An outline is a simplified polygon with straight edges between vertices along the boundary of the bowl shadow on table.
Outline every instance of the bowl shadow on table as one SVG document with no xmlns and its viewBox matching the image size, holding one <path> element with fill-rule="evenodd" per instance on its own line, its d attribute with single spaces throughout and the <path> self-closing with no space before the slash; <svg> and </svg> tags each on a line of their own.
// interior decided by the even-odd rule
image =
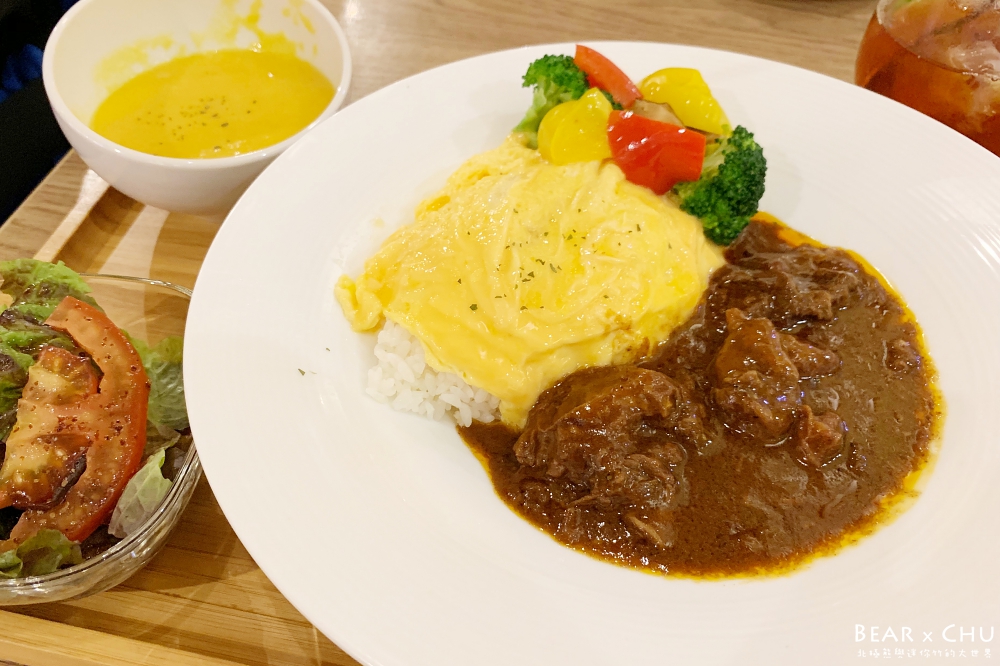
<svg viewBox="0 0 1000 666">
<path fill-rule="evenodd" d="M 76 270 L 84 272 L 121 274 L 167 281 L 191 288 L 204 256 L 221 223 L 221 219 L 173 213 L 143 205 L 110 187 L 85 213 L 79 224 L 61 247 L 50 257 L 40 258 L 61 260 Z"/>
<path fill-rule="evenodd" d="M 80 600 L 23 608 L 18 612 L 204 656 L 251 665 L 293 664 L 312 665 L 344 665 L 356 663 L 313 628 L 280 594 L 257 567 L 227 523 L 206 481 L 202 478 L 185 513 L 163 551 L 146 568 L 110 592 Z"/>
</svg>

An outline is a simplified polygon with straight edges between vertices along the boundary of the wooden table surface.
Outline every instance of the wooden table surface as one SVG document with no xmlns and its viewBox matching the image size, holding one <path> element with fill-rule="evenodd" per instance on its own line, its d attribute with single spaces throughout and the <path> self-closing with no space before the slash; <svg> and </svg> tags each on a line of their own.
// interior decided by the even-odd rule
<svg viewBox="0 0 1000 666">
<path fill-rule="evenodd" d="M 845 80 L 852 80 L 855 52 L 876 0 L 559 0 L 324 0 L 347 34 L 355 65 L 348 103 L 404 77 L 435 66 L 482 53 L 536 43 L 614 39 L 693 44 L 755 55 L 804 67 Z M 353 664 L 357 663 L 312 627 L 274 588 L 241 546 L 203 479 L 183 519 L 161 554 L 144 570 L 114 590 L 79 601 L 32 606 L 0 612 L 0 661 L 32 665 L 159 664 Z M 61 259 L 75 269 L 152 277 L 191 286 L 219 222 L 146 208 L 104 185 L 72 151 L 0 229 L 0 259 L 34 256 Z"/>
</svg>

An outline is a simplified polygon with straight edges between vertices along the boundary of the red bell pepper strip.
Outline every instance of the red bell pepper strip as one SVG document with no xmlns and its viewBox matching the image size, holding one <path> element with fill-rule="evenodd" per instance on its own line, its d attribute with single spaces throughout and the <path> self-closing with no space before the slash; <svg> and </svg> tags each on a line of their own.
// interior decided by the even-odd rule
<svg viewBox="0 0 1000 666">
<path fill-rule="evenodd" d="M 642 95 L 637 87 L 622 70 L 600 53 L 583 45 L 577 45 L 574 59 L 574 63 L 587 75 L 590 86 L 597 87 L 610 93 L 613 99 L 626 110 L 638 99 L 642 99 Z"/>
<path fill-rule="evenodd" d="M 695 181 L 700 177 L 705 154 L 706 140 L 702 134 L 686 128 L 654 120 L 629 112 L 613 111 L 609 117 L 608 136 L 613 159 L 629 181 L 648 188 L 657 194 L 664 194 L 680 181 Z"/>
</svg>

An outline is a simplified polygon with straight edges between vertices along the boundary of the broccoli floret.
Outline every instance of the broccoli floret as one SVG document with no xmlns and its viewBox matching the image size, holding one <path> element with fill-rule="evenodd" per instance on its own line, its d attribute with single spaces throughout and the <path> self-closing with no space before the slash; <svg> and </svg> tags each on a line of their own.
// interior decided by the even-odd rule
<svg viewBox="0 0 1000 666">
<path fill-rule="evenodd" d="M 614 110 L 623 110 L 622 105 L 615 101 L 612 95 L 608 91 L 604 90 L 599 90 L 611 105 Z"/>
<path fill-rule="evenodd" d="M 552 108 L 561 103 L 578 99 L 587 91 L 588 87 L 586 74 L 575 64 L 573 58 L 567 55 L 546 55 L 531 63 L 523 78 L 523 87 L 534 87 L 534 94 L 532 104 L 521 122 L 515 127 L 515 131 L 524 133 L 528 138 L 528 145 L 533 148 L 537 148 L 537 130 L 544 115 Z"/>
<path fill-rule="evenodd" d="M 673 190 L 681 209 L 701 219 L 707 238 L 720 245 L 729 245 L 747 225 L 750 219 L 756 212 L 765 188 L 766 162 L 762 149 L 755 141 L 752 133 L 742 126 L 737 126 L 730 137 L 721 139 L 715 151 L 707 155 L 700 179 L 694 182 L 679 183 Z"/>
</svg>

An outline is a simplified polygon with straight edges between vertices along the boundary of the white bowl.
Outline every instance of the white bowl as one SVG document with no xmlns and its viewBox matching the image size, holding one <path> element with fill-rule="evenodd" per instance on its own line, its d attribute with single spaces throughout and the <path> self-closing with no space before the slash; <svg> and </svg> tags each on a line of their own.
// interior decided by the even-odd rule
<svg viewBox="0 0 1000 666">
<path fill-rule="evenodd" d="M 98 105 L 117 87 L 140 72 L 179 55 L 225 48 L 248 48 L 257 41 L 257 35 L 238 20 L 257 8 L 248 0 L 81 0 L 63 16 L 52 32 L 44 51 L 43 81 L 56 118 L 67 139 L 89 167 L 118 190 L 143 203 L 168 210 L 198 214 L 226 212 L 261 171 L 280 153 L 342 105 L 348 91 L 351 74 L 351 59 L 345 35 L 332 15 L 316 0 L 260 0 L 258 28 L 265 33 L 280 33 L 296 44 L 296 55 L 318 68 L 337 88 L 328 107 L 305 129 L 276 145 L 233 157 L 193 159 L 159 157 L 120 146 L 95 132 L 87 125 Z"/>
</svg>

